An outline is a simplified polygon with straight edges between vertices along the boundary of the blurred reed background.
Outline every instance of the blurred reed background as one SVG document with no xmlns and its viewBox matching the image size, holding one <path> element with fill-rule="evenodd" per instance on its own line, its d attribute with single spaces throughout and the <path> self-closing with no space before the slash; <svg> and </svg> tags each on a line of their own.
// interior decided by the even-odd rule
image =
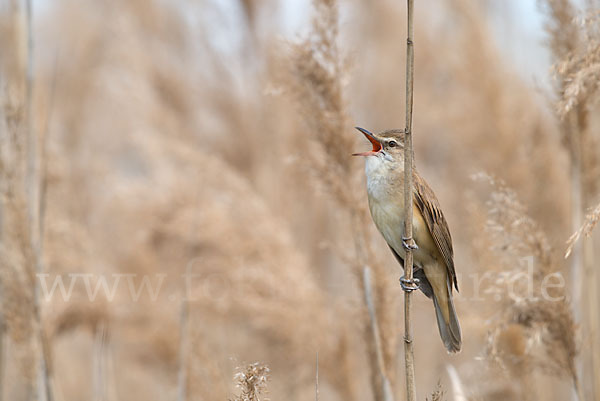
<svg viewBox="0 0 600 401">
<path fill-rule="evenodd" d="M 0 339 L 0 400 L 256 400 L 267 390 L 270 400 L 311 400 L 317 383 L 319 400 L 386 400 L 404 398 L 400 269 L 368 217 L 362 161 L 349 155 L 368 146 L 352 128 L 356 124 L 375 131 L 404 126 L 405 3 L 400 1 L 317 0 L 290 7 L 285 1 L 55 0 L 51 1 L 0 1 Z M 505 50 L 524 46 L 518 35 L 504 34 L 501 10 L 512 9 L 518 1 L 416 1 L 415 153 L 418 167 L 439 196 L 452 232 L 461 291 L 455 300 L 463 331 L 463 352 L 449 357 L 439 340 L 431 302 L 420 294 L 414 296 L 416 377 L 419 399 L 476 400 L 600 400 L 600 337 L 595 252 L 600 235 L 590 236 L 597 219 L 599 160 L 600 3 L 596 1 L 546 0 L 537 3 L 544 17 L 545 53 L 534 48 L 517 58 Z M 544 54 L 551 58 L 534 83 L 528 79 Z M 45 292 L 61 277 L 70 297 Z M 567 239 L 582 226 L 582 230 L 566 260 Z M 541 293 L 549 275 L 559 284 Z M 374 302 L 370 314 L 364 299 Z"/>
</svg>

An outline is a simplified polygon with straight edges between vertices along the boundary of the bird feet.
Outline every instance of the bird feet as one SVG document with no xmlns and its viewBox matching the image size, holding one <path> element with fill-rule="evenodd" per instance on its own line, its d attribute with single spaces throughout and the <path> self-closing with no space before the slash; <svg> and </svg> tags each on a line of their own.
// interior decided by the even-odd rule
<svg viewBox="0 0 600 401">
<path fill-rule="evenodd" d="M 412 237 L 408 238 L 406 237 L 402 237 L 402 244 L 405 250 L 416 250 L 419 248 L 416 243 Z"/>
<path fill-rule="evenodd" d="M 409 293 L 418 289 L 419 289 L 419 286 L 420 280 L 417 278 L 408 279 L 403 276 L 400 279 L 400 283 L 401 287 L 404 291 Z"/>
</svg>

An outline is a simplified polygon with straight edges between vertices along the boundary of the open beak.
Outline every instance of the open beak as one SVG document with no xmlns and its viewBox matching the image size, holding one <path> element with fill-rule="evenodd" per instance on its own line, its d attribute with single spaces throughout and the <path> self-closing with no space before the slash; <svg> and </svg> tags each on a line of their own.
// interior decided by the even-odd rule
<svg viewBox="0 0 600 401">
<path fill-rule="evenodd" d="M 363 134 L 364 134 L 366 138 L 370 141 L 373 147 L 373 149 L 372 150 L 367 152 L 357 153 L 352 154 L 352 156 L 369 156 L 377 154 L 381 149 L 382 151 L 382 146 L 380 142 L 374 137 L 374 135 L 365 129 L 358 127 L 354 127 Z"/>
</svg>

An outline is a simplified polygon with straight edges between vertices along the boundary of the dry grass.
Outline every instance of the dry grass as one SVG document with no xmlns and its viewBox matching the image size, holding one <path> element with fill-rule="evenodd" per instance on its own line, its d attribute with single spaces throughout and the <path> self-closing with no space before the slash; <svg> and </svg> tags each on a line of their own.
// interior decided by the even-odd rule
<svg viewBox="0 0 600 401">
<path fill-rule="evenodd" d="M 425 401 L 443 401 L 444 399 L 445 392 L 442 387 L 440 383 L 438 382 L 436 389 L 432 392 L 430 396 L 432 398 L 427 397 Z"/>
<path fill-rule="evenodd" d="M 36 286 L 37 259 L 36 246 L 37 231 L 33 212 L 36 208 L 32 201 L 31 193 L 35 190 L 29 177 L 28 165 L 36 156 L 32 154 L 31 145 L 27 139 L 29 127 L 28 113 L 29 99 L 26 88 L 25 72 L 26 56 L 15 62 L 15 60 L 3 62 L 1 75 L 0 132 L 0 220 L 0 280 L 2 306 L 0 310 L 8 338 L 7 352 L 3 354 L 4 372 L 15 372 L 13 377 L 9 376 L 3 377 L 1 382 L 5 383 L 16 382 L 15 390 L 4 393 L 13 398 L 30 399 L 37 396 L 38 389 L 37 378 L 41 354 L 39 311 L 35 290 Z M 6 35 L 3 43 L 7 49 L 15 52 L 27 37 L 25 30 L 26 26 L 21 25 L 19 30 L 13 23 L 23 17 L 23 11 L 13 5 L 2 18 L 2 28 Z"/>
<path fill-rule="evenodd" d="M 594 107 L 597 106 L 598 90 L 597 80 L 600 55 L 600 34 L 597 4 L 587 4 L 587 9 L 579 14 L 573 3 L 565 0 L 548 0 L 545 4 L 549 13 L 547 28 L 550 39 L 550 49 L 554 58 L 555 84 L 555 111 L 561 122 L 561 132 L 563 143 L 570 157 L 571 232 L 579 232 L 580 227 L 585 224 L 584 212 L 598 201 L 598 192 L 597 177 L 600 170 L 600 165 L 597 152 L 599 140 L 595 127 Z M 600 371 L 600 341 L 597 336 L 600 331 L 600 323 L 597 294 L 599 277 L 595 267 L 594 245 L 588 239 L 577 245 L 570 238 L 567 253 L 574 253 L 570 260 L 573 314 L 575 321 L 580 322 L 583 331 L 589 335 L 590 356 L 584 355 L 578 362 L 575 368 L 585 381 L 589 381 L 593 396 L 598 397 L 600 390 L 597 378 Z M 583 390 L 579 389 L 579 398 L 584 397 Z"/>
<path fill-rule="evenodd" d="M 100 278 L 130 273 L 136 286 L 146 274 L 154 285 L 166 274 L 156 301 L 145 293 L 134 303 L 126 284 L 119 285 L 112 300 L 100 295 L 90 303 L 83 283 L 75 284 L 70 302 L 56 295 L 41 304 L 40 314 L 48 341 L 56 401 L 93 398 L 94 384 L 111 400 L 176 400 L 182 384 L 188 399 L 222 400 L 244 391 L 232 379 L 239 361 L 260 361 L 270 369 L 269 396 L 274 400 L 314 398 L 314 360 L 319 354 L 319 399 L 368 400 L 382 398 L 381 374 L 387 376 L 396 399 L 402 399 L 402 383 L 399 268 L 368 217 L 362 163 L 348 155 L 368 146 L 351 127 L 359 124 L 375 131 L 403 126 L 405 16 L 403 4 L 317 1 L 297 36 L 290 41 L 276 2 L 234 1 L 230 12 L 217 2 L 186 3 L 185 9 L 172 2 L 131 0 L 127 1 L 60 0 L 34 11 L 36 42 L 32 121 L 43 141 L 46 190 L 42 262 L 49 279 L 87 273 L 94 287 Z M 448 363 L 453 366 L 469 399 L 567 399 L 577 374 L 587 400 L 591 398 L 595 380 L 588 360 L 579 375 L 577 350 L 588 347 L 595 335 L 586 310 L 574 321 L 572 279 L 563 257 L 565 240 L 585 222 L 573 223 L 572 161 L 581 161 L 583 212 L 598 203 L 598 182 L 597 13 L 580 14 L 565 1 L 548 1 L 550 37 L 557 88 L 550 108 L 499 53 L 483 4 L 464 0 L 442 3 L 430 1 L 420 4 L 416 15 L 415 154 L 417 165 L 440 199 L 452 232 L 461 289 L 455 300 L 464 333 L 464 348 L 460 356 L 448 357 L 440 344 L 430 301 L 417 294 L 413 300 L 417 390 L 422 400 L 441 378 L 446 389 Z M 35 258 L 28 215 L 27 146 L 25 134 L 25 42 L 17 2 L 3 2 L 0 13 L 0 77 L 0 297 L 7 344 L 0 356 L 4 400 L 32 399 L 40 350 L 35 321 Z M 490 272 L 503 283 L 525 270 L 519 259 L 533 256 L 535 290 L 547 274 L 562 273 L 568 286 L 548 290 L 562 302 L 516 300 L 496 281 L 481 286 L 478 299 L 473 277 Z M 371 268 L 374 311 L 370 316 L 365 305 L 364 266 Z M 598 244 L 591 218 L 576 244 Z M 190 297 L 186 331 L 181 330 L 181 300 L 186 291 Z M 469 177 L 479 171 L 489 172 L 497 185 L 474 183 Z M 513 295 L 527 294 L 527 284 L 518 280 Z M 189 271 L 197 275 L 186 288 L 182 275 Z M 372 320 L 377 323 L 381 346 L 376 348 Z M 264 377 L 264 370 L 255 376 L 244 367 L 243 378 Z M 583 144 L 584 152 L 575 154 L 575 143 Z"/>
<path fill-rule="evenodd" d="M 576 232 L 572 234 L 569 238 L 567 242 L 567 249 L 565 253 L 565 258 L 568 258 L 572 251 L 575 245 L 582 235 L 589 237 L 600 219 L 600 203 L 596 208 L 587 215 L 583 224 Z"/>
<path fill-rule="evenodd" d="M 565 49 L 559 53 L 563 57 L 555 67 L 555 72 L 564 85 L 560 99 L 557 105 L 557 113 L 563 118 L 578 106 L 596 102 L 598 94 L 598 83 L 600 76 L 600 45 L 599 41 L 600 17 L 597 10 L 593 11 L 581 18 L 577 18 L 568 11 L 564 10 L 569 14 L 557 16 L 554 18 L 570 19 L 572 24 L 579 28 L 577 32 L 582 38 L 569 38 L 570 45 L 562 45 Z M 555 37 L 565 38 L 564 32 L 553 32 Z M 574 44 L 579 45 L 577 49 Z"/>
<path fill-rule="evenodd" d="M 345 262 L 354 274 L 363 300 L 367 299 L 369 291 L 362 272 L 367 267 L 373 268 L 376 291 L 376 313 L 372 313 L 370 322 L 365 307 L 360 312 L 364 341 L 367 346 L 372 389 L 376 400 L 383 400 L 390 382 L 395 383 L 396 359 L 396 341 L 395 316 L 389 313 L 390 286 L 384 284 L 387 278 L 368 240 L 373 233 L 364 205 L 364 197 L 356 178 L 359 174 L 349 152 L 355 145 L 355 136 L 341 134 L 351 130 L 345 102 L 343 80 L 347 72 L 338 43 L 338 4 L 334 1 L 318 0 L 313 2 L 314 12 L 310 33 L 306 39 L 290 45 L 289 75 L 285 83 L 298 106 L 310 136 L 308 159 L 303 161 L 303 167 L 311 176 L 317 187 L 331 197 L 337 214 L 350 223 L 350 236 L 333 248 L 341 260 Z M 353 247 L 353 255 L 347 255 L 351 243 Z M 380 317 L 374 322 L 375 315 Z"/>
<path fill-rule="evenodd" d="M 247 365 L 243 368 L 238 367 L 234 379 L 236 385 L 240 390 L 240 394 L 234 397 L 233 401 L 259 401 L 264 398 L 260 397 L 267 392 L 267 383 L 269 380 L 269 375 L 270 371 L 268 367 L 257 362 Z"/>
<path fill-rule="evenodd" d="M 533 219 L 527 215 L 524 205 L 519 201 L 515 192 L 502 181 L 485 175 L 477 177 L 491 186 L 486 227 L 491 251 L 495 254 L 500 274 L 497 281 L 499 291 L 495 295 L 501 304 L 502 312 L 497 314 L 488 341 L 488 356 L 500 365 L 509 376 L 520 384 L 523 398 L 536 399 L 533 375 L 537 372 L 569 378 L 577 390 L 579 379 L 575 365 L 578 354 L 577 340 L 577 329 L 564 286 L 556 288 L 546 286 L 547 280 L 561 271 L 553 257 L 547 238 Z"/>
</svg>

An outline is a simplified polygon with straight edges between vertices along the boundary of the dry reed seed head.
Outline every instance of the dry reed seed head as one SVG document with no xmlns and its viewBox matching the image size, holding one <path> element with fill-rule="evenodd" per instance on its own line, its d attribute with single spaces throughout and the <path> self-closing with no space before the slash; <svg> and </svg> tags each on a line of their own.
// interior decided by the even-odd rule
<svg viewBox="0 0 600 401">
<path fill-rule="evenodd" d="M 236 387 L 240 389 L 240 394 L 230 401 L 256 401 L 265 400 L 262 395 L 268 392 L 267 384 L 270 379 L 270 370 L 268 366 L 259 362 L 255 362 L 244 367 L 238 367 L 236 372 L 234 375 L 234 380 L 236 383 Z"/>
<path fill-rule="evenodd" d="M 525 370 L 538 369 L 550 375 L 572 378 L 576 378 L 575 362 L 578 352 L 576 342 L 576 334 L 577 328 L 574 323 L 569 305 L 565 302 L 551 302 L 542 300 L 534 301 L 528 300 L 511 305 L 504 317 L 504 323 L 500 323 L 488 336 L 487 354 L 489 358 L 497 363 L 514 377 L 519 377 Z"/>
<path fill-rule="evenodd" d="M 329 167 L 335 170 L 342 176 L 347 175 L 353 160 L 348 157 L 351 148 L 355 141 L 354 136 L 347 130 L 349 126 L 345 106 L 341 76 L 345 67 L 340 57 L 337 41 L 338 37 L 338 13 L 336 1 L 328 1 L 318 0 L 314 2 L 315 8 L 310 34 L 307 38 L 290 46 L 290 79 L 284 82 L 290 89 L 304 117 L 304 121 L 310 131 L 311 138 L 322 147 L 323 151 L 333 163 L 328 163 Z"/>
<path fill-rule="evenodd" d="M 588 39 L 584 48 L 576 50 L 554 66 L 555 75 L 562 83 L 562 88 L 560 91 L 560 97 L 556 107 L 559 117 L 563 119 L 575 108 L 580 105 L 585 106 L 586 103 L 593 104 L 598 96 L 598 83 L 600 76 L 600 35 L 594 34 L 596 37 Z"/>
<path fill-rule="evenodd" d="M 302 160 L 305 167 L 317 188 L 328 195 L 346 210 L 360 214 L 362 211 L 356 199 L 362 192 L 353 189 L 359 183 L 358 174 L 354 174 L 357 166 L 350 155 L 358 136 L 351 132 L 343 94 L 343 86 L 342 77 L 348 66 L 342 60 L 338 46 L 338 9 L 337 2 L 316 0 L 314 4 L 315 8 L 309 35 L 303 40 L 290 44 L 288 62 L 287 75 L 282 83 L 293 98 L 301 114 L 311 140 L 310 149 Z"/>
<path fill-rule="evenodd" d="M 356 196 L 357 191 L 352 191 L 353 185 L 357 183 L 353 160 L 349 155 L 356 141 L 356 135 L 350 132 L 343 92 L 342 74 L 345 66 L 340 57 L 338 46 L 338 15 L 337 2 L 316 0 L 314 4 L 315 8 L 310 34 L 302 41 L 290 44 L 288 70 L 289 75 L 283 84 L 288 87 L 288 92 L 293 96 L 302 116 L 312 143 L 308 158 L 303 159 L 315 182 L 319 186 L 335 200 L 346 208 L 357 211 Z"/>
<path fill-rule="evenodd" d="M 426 397 L 426 401 L 443 401 L 444 399 L 445 392 L 441 385 L 442 384 L 438 381 L 436 388 L 431 394 L 430 397 Z"/>
<path fill-rule="evenodd" d="M 517 299 L 501 292 L 507 307 L 506 312 L 498 319 L 497 326 L 489 335 L 487 355 L 509 371 L 513 377 L 518 377 L 526 367 L 522 363 L 533 364 L 546 372 L 560 376 L 575 377 L 574 362 L 577 355 L 576 342 L 576 331 L 571 310 L 566 300 L 564 288 L 556 289 L 549 295 L 561 299 L 551 301 L 540 298 L 541 282 L 545 275 L 555 270 L 550 253 L 550 247 L 544 234 L 533 220 L 527 216 L 525 209 L 518 199 L 515 192 L 509 189 L 504 182 L 482 173 L 476 178 L 492 185 L 493 191 L 488 202 L 489 209 L 486 230 L 495 244 L 492 249 L 506 266 L 520 266 L 520 258 L 532 255 L 537 258 L 533 264 L 535 285 L 533 294 L 528 294 L 527 283 L 512 285 L 512 290 L 522 296 Z M 516 274 L 522 272 L 524 268 L 520 267 L 501 272 L 500 279 L 511 283 Z"/>
<path fill-rule="evenodd" d="M 534 260 L 537 276 L 553 271 L 553 264 L 551 256 L 551 248 L 547 238 L 535 221 L 527 215 L 526 208 L 519 200 L 516 193 L 501 180 L 486 174 L 477 174 L 472 177 L 477 181 L 484 182 L 490 185 L 492 189 L 489 199 L 486 203 L 488 207 L 488 216 L 485 229 L 492 239 L 492 250 L 504 261 L 507 266 L 514 266 L 515 259 L 534 256 Z"/>
<path fill-rule="evenodd" d="M 573 248 L 582 235 L 587 237 L 591 236 L 592 232 L 600 219 L 600 204 L 598 204 L 592 212 L 587 215 L 584 222 L 580 228 L 574 233 L 570 237 L 567 242 L 567 249 L 565 253 L 565 258 L 569 257 L 570 253 L 572 252 Z"/>
<path fill-rule="evenodd" d="M 600 21 L 597 10 L 593 10 L 591 3 L 583 17 L 575 18 L 576 12 L 570 1 L 562 0 L 548 1 L 550 17 L 546 26 L 550 37 L 550 46 L 556 61 L 553 68 L 556 81 L 556 93 L 558 98 L 555 105 L 556 113 L 562 121 L 562 140 L 574 162 L 581 166 L 584 186 L 589 193 L 596 193 L 598 189 L 597 177 L 600 170 L 600 162 L 597 150 L 599 138 L 589 130 L 594 109 L 600 94 L 600 87 L 598 83 L 600 78 Z"/>
<path fill-rule="evenodd" d="M 542 300 L 528 301 L 515 305 L 512 309 L 514 322 L 528 329 L 529 349 L 528 354 L 540 369 L 554 375 L 571 378 L 576 377 L 575 362 L 578 353 L 576 339 L 577 328 L 574 322 L 569 304 L 565 302 L 554 302 Z"/>
<path fill-rule="evenodd" d="M 567 0 L 546 0 L 541 3 L 543 10 L 548 16 L 545 22 L 545 29 L 549 36 L 549 47 L 553 54 L 555 60 L 561 60 L 568 56 L 579 43 L 579 33 L 575 21 L 576 12 L 571 1 Z"/>
</svg>

